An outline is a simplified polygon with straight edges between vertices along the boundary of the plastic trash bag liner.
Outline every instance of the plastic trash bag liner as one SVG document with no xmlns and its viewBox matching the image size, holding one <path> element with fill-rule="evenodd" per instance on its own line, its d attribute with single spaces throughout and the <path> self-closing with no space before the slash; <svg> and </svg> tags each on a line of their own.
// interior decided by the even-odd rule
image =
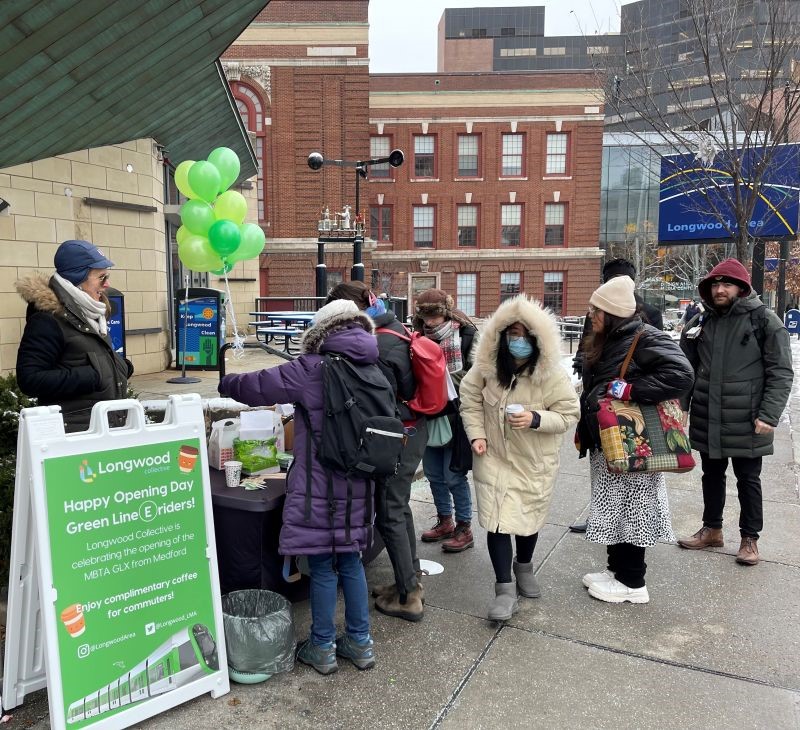
<svg viewBox="0 0 800 730">
<path fill-rule="evenodd" d="M 266 590 L 249 589 L 232 592 L 222 596 L 221 600 L 229 669 L 239 673 L 267 675 L 264 679 L 276 673 L 289 671 L 293 668 L 296 642 L 290 602 L 285 598 L 274 592 Z"/>
</svg>

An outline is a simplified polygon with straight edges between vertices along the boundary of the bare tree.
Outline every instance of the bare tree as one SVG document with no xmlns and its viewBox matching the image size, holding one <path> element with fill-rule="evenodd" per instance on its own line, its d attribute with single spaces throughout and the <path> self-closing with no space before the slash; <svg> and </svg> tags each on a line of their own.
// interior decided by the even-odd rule
<svg viewBox="0 0 800 730">
<path fill-rule="evenodd" d="M 793 59 L 800 46 L 800 0 L 645 0 L 621 8 L 624 52 L 603 69 L 606 76 L 607 128 L 638 134 L 643 143 L 662 152 L 666 147 L 676 153 L 699 154 L 715 171 L 692 179 L 696 189 L 686 205 L 719 221 L 722 235 L 734 239 L 736 256 L 745 263 L 751 259 L 754 239 L 750 224 L 757 203 L 766 192 L 765 175 L 774 175 L 778 146 L 785 141 L 785 132 L 800 115 L 798 81 L 792 78 Z M 662 24 L 653 23 L 657 6 L 661 11 Z M 665 25 L 662 18 L 674 13 L 674 21 Z"/>
</svg>

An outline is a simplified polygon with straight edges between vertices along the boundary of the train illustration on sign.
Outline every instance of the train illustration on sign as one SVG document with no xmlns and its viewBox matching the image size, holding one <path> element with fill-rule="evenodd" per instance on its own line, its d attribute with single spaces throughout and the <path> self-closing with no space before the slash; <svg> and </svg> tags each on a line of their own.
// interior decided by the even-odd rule
<svg viewBox="0 0 800 730">
<path fill-rule="evenodd" d="M 183 686 L 202 676 L 220 670 L 216 643 L 207 626 L 198 623 L 190 628 L 186 627 L 175 633 L 141 662 L 108 684 L 69 705 L 66 721 L 71 724 L 92 718 L 173 690 Z"/>
</svg>

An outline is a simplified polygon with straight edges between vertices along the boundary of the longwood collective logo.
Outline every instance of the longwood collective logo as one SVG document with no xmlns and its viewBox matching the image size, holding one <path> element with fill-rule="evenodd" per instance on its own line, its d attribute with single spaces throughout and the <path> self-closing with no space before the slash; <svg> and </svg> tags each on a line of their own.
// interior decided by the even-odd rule
<svg viewBox="0 0 800 730">
<path fill-rule="evenodd" d="M 84 459 L 81 463 L 79 469 L 79 473 L 81 481 L 88 484 L 93 483 L 96 478 L 96 475 L 89 465 L 88 460 Z"/>
</svg>

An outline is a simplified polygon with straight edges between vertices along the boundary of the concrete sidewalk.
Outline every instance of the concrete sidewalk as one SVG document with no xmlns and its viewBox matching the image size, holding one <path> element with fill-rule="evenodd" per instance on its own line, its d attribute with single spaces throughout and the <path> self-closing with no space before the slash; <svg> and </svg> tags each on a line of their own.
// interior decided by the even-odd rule
<svg viewBox="0 0 800 730">
<path fill-rule="evenodd" d="M 445 572 L 426 578 L 426 618 L 416 625 L 371 612 L 378 665 L 364 673 L 343 661 L 339 673 L 325 678 L 303 665 L 257 686 L 232 685 L 231 694 L 216 701 L 205 696 L 145 723 L 146 728 L 481 728 L 526 727 L 662 728 L 713 727 L 796 729 L 800 726 L 800 506 L 798 491 L 800 423 L 800 393 L 796 381 L 791 403 L 777 432 L 775 455 L 765 459 L 763 472 L 765 529 L 759 544 L 763 563 L 753 568 L 738 566 L 733 558 L 738 547 L 738 507 L 733 476 L 730 472 L 724 548 L 690 552 L 665 543 L 648 550 L 648 586 L 652 601 L 646 605 L 609 605 L 590 598 L 580 582 L 584 572 L 604 568 L 605 550 L 568 531 L 567 525 L 585 516 L 589 500 L 588 460 L 580 460 L 567 437 L 554 501 L 534 555 L 544 595 L 538 600 L 521 599 L 519 614 L 501 627 L 484 619 L 495 584 L 483 532 L 477 525 L 475 548 L 462 554 L 444 554 L 438 545 L 419 543 L 419 556 L 442 563 Z M 676 535 L 691 534 L 701 525 L 700 471 L 667 477 Z M 48 728 L 45 692 L 40 692 L 14 711 L 11 727 Z M 426 481 L 415 483 L 412 504 L 419 534 L 436 516 Z M 134 378 L 132 385 L 146 399 L 179 390 L 163 383 L 171 374 Z M 371 586 L 391 581 L 391 567 L 385 553 L 366 569 Z M 262 353 L 248 351 L 243 361 L 229 364 L 229 371 L 272 365 Z M 311 622 L 307 603 L 295 605 L 296 634 L 303 638 Z M 214 396 L 218 375 L 211 373 L 197 385 L 177 387 Z M 793 343 L 795 368 L 800 370 L 800 343 Z"/>
</svg>

